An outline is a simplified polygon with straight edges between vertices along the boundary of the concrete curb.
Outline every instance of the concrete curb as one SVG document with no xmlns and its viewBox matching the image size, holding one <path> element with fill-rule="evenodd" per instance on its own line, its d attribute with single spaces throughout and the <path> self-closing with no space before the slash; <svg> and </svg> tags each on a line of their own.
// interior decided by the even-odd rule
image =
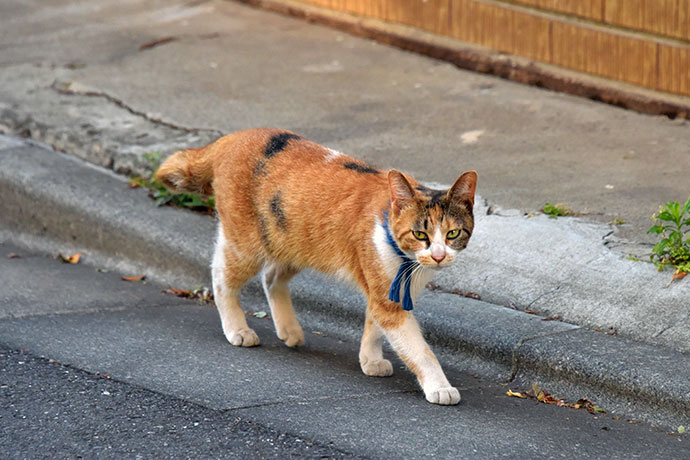
<svg viewBox="0 0 690 460">
<path fill-rule="evenodd" d="M 166 207 L 156 208 L 143 190 L 130 189 L 122 178 L 109 172 L 39 146 L 0 138 L 0 192 L 4 198 L 0 203 L 0 240 L 47 252 L 78 251 L 83 254 L 85 262 L 131 274 L 146 274 L 152 281 L 184 287 L 210 283 L 209 264 L 216 223 L 210 218 Z M 588 397 L 610 410 L 668 426 L 686 425 L 690 416 L 690 362 L 684 354 L 587 330 L 563 322 L 543 321 L 540 317 L 450 294 L 427 291 L 419 300 L 415 313 L 424 327 L 431 345 L 444 357 L 441 361 L 505 380 L 516 376 L 515 386 L 524 385 L 535 379 L 569 398 Z M 360 332 L 364 317 L 362 297 L 353 290 L 322 279 L 319 275 L 306 273 L 297 277 L 292 285 L 296 305 L 305 327 L 356 337 Z M 259 285 L 255 282 L 249 285 L 244 294 L 254 300 L 263 296 Z"/>
</svg>

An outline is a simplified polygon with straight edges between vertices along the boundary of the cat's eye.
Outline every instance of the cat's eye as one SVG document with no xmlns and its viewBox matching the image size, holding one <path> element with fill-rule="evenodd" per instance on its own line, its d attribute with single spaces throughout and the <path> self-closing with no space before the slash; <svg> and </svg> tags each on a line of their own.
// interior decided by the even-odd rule
<svg viewBox="0 0 690 460">
<path fill-rule="evenodd" d="M 428 237 L 426 233 L 421 231 L 415 231 L 413 230 L 412 232 L 414 237 L 419 240 L 428 240 Z"/>
<path fill-rule="evenodd" d="M 450 240 L 457 238 L 460 234 L 460 230 L 459 229 L 455 229 L 450 231 L 446 234 L 446 238 Z"/>
</svg>

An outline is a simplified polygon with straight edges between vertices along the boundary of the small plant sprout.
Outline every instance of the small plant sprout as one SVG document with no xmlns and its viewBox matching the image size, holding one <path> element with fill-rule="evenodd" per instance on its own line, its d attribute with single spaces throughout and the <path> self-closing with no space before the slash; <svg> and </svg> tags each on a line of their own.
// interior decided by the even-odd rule
<svg viewBox="0 0 690 460">
<path fill-rule="evenodd" d="M 544 206 L 541 211 L 545 214 L 549 216 L 549 218 L 556 218 L 560 216 L 566 216 L 573 215 L 572 211 L 566 204 L 560 203 L 554 205 L 546 202 Z"/>
<path fill-rule="evenodd" d="M 670 265 L 676 269 L 672 280 L 681 279 L 690 271 L 690 197 L 683 206 L 677 202 L 669 202 L 659 208 L 659 212 L 652 216 L 656 224 L 648 230 L 648 234 L 654 234 L 659 235 L 661 239 L 653 246 L 651 259 L 660 272 Z"/>
<path fill-rule="evenodd" d="M 148 173 L 143 176 L 137 176 L 130 179 L 130 186 L 134 188 L 141 187 L 148 189 L 150 197 L 155 200 L 157 206 L 168 205 L 190 209 L 201 212 L 211 214 L 214 210 L 214 197 L 205 198 L 195 194 L 173 194 L 169 191 L 160 183 L 153 178 L 153 175 L 160 165 L 162 159 L 161 158 L 160 152 L 150 152 L 143 155 Z"/>
</svg>

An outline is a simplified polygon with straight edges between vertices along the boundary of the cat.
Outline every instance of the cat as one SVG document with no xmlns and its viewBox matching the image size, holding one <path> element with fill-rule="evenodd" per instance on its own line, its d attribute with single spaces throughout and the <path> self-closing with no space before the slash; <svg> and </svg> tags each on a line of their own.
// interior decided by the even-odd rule
<svg viewBox="0 0 690 460">
<path fill-rule="evenodd" d="M 305 344 L 304 334 L 295 314 L 288 289 L 288 281 L 302 269 L 309 268 L 348 279 L 360 287 L 368 299 L 359 359 L 362 371 L 369 376 L 390 376 L 394 372 L 391 363 L 382 356 L 382 339 L 384 335 L 400 358 L 416 376 L 428 402 L 451 406 L 460 402 L 460 392 L 449 383 L 437 359 L 427 344 L 411 311 L 415 295 L 423 289 L 435 271 L 453 263 L 468 243 L 474 227 L 473 208 L 477 177 L 475 170 L 463 173 L 448 191 L 431 190 L 398 170 L 384 171 L 284 130 L 264 128 L 241 131 L 227 135 L 202 148 L 181 150 L 167 159 L 154 176 L 173 193 L 192 192 L 215 196 L 219 225 L 212 265 L 213 290 L 225 337 L 232 345 L 246 347 L 259 345 L 259 337 L 248 325 L 239 301 L 239 288 L 260 271 L 277 335 L 289 347 Z"/>
</svg>

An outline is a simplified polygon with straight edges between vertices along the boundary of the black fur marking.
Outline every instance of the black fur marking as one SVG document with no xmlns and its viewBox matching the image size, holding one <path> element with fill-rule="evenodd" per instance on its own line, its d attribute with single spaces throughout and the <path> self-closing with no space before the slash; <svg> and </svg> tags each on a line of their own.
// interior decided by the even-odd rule
<svg viewBox="0 0 690 460">
<path fill-rule="evenodd" d="M 380 171 L 377 169 L 368 165 L 354 162 L 349 162 L 342 165 L 347 169 L 353 170 L 360 173 L 365 174 L 380 174 Z"/>
<path fill-rule="evenodd" d="M 255 177 L 262 175 L 264 172 L 265 161 L 263 160 L 259 160 L 256 164 L 253 173 Z"/>
<path fill-rule="evenodd" d="M 283 133 L 272 136 L 264 150 L 264 154 L 268 159 L 285 149 L 291 139 L 300 139 L 300 136 L 290 133 Z"/>
<path fill-rule="evenodd" d="M 445 210 L 448 206 L 447 193 L 446 191 L 440 191 L 432 190 L 430 199 L 427 205 L 427 208 L 432 208 L 438 205 L 441 209 Z"/>
<path fill-rule="evenodd" d="M 281 198 L 281 193 L 279 190 L 270 201 L 270 209 L 272 213 L 275 217 L 278 228 L 284 231 L 287 229 L 287 221 L 285 213 L 282 207 Z"/>
<path fill-rule="evenodd" d="M 270 253 L 270 242 L 268 230 L 266 221 L 263 216 L 260 215 L 258 219 L 260 235 L 265 249 Z"/>
<path fill-rule="evenodd" d="M 416 186 L 415 189 L 423 194 L 428 197 L 431 195 L 432 191 L 426 187 L 419 185 L 420 186 Z"/>
</svg>

